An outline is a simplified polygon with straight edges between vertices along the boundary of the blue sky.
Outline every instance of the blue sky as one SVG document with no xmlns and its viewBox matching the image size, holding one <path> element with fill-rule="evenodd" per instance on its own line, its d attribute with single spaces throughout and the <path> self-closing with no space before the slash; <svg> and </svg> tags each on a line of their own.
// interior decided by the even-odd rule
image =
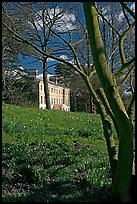
<svg viewBox="0 0 137 204">
<path fill-rule="evenodd" d="M 24 59 L 22 55 L 19 55 L 19 59 L 22 67 L 26 69 L 31 68 L 37 68 L 39 70 L 39 74 L 43 73 L 42 72 L 42 62 L 40 61 L 34 62 L 35 60 L 34 58 L 26 57 Z M 83 7 L 82 3 L 78 2 L 80 3 L 77 2 L 77 3 L 80 7 L 80 19 L 84 21 L 85 21 L 84 13 L 83 8 Z M 50 66 L 55 63 L 57 63 L 57 61 L 54 61 L 50 59 L 48 59 L 48 66 Z M 54 67 L 53 67 L 49 69 L 50 72 L 54 74 Z M 74 18 L 75 11 L 70 11 L 70 16 L 71 14 Z M 99 6 L 100 5 L 103 3 L 103 5 L 108 4 L 104 2 L 100 2 L 99 2 Z M 118 16 L 120 16 L 120 19 L 122 19 L 122 13 Z M 104 10 L 106 13 L 107 15 L 107 11 L 109 10 L 105 9 Z M 63 3 L 64 3 L 66 2 L 62 2 L 62 6 L 63 8 Z M 63 20 L 66 21 L 67 24 L 67 19 L 65 19 Z M 71 4 L 72 4 L 72 2 L 68 2 Z M 128 5 L 131 6 L 131 4 Z"/>
<path fill-rule="evenodd" d="M 23 67 L 25 69 L 33 68 L 37 68 L 39 72 L 40 75 L 42 72 L 42 62 L 40 61 L 34 62 L 36 61 L 35 59 L 30 57 L 25 57 L 27 56 L 23 57 L 20 53 L 19 56 L 19 58 L 21 67 Z M 83 7 L 82 3 L 79 3 L 80 9 L 80 17 L 83 21 L 84 20 L 84 16 Z M 48 66 L 50 66 L 55 63 L 57 63 L 57 61 L 54 61 L 50 59 L 48 61 Z M 53 67 L 49 69 L 50 72 L 54 74 L 54 67 Z M 74 15 L 71 10 L 70 15 Z M 67 19 L 63 19 L 66 21 L 67 23 Z M 72 4 L 72 2 L 69 3 Z"/>
</svg>

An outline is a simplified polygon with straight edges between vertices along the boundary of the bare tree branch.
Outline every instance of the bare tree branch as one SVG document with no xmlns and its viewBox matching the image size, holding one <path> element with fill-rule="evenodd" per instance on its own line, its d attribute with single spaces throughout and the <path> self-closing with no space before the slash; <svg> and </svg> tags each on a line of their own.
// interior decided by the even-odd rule
<svg viewBox="0 0 137 204">
<path fill-rule="evenodd" d="M 126 63 L 126 58 L 124 52 L 124 45 L 123 44 L 125 39 L 130 32 L 134 27 L 135 26 L 135 22 L 132 24 L 131 24 L 129 28 L 120 36 L 119 43 L 119 50 L 122 63 L 122 65 Z"/>
<path fill-rule="evenodd" d="M 135 57 L 134 57 L 129 61 L 127 62 L 123 65 L 121 67 L 117 73 L 115 75 L 117 81 L 121 76 L 122 76 L 126 69 L 131 63 L 135 62 Z"/>
<path fill-rule="evenodd" d="M 135 15 L 133 11 L 128 7 L 126 3 L 122 2 L 120 2 L 121 6 L 126 9 L 129 14 L 135 19 Z"/>
</svg>

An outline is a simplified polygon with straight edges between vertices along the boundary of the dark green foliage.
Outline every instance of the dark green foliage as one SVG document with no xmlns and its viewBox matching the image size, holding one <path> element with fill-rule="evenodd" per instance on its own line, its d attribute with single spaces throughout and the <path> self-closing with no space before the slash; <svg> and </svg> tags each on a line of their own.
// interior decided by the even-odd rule
<svg viewBox="0 0 137 204">
<path fill-rule="evenodd" d="M 33 78 L 30 78 L 26 76 L 25 76 L 16 75 L 19 77 L 13 76 L 12 75 L 12 71 L 14 70 L 8 70 L 11 71 L 11 76 L 7 75 L 5 77 L 5 85 L 3 89 L 3 102 L 10 104 L 14 104 L 27 107 L 36 107 L 37 103 L 37 95 L 34 90 L 35 82 Z M 16 72 L 18 70 L 17 66 L 16 68 Z M 23 73 L 19 73 L 21 74 L 23 75 Z"/>
</svg>

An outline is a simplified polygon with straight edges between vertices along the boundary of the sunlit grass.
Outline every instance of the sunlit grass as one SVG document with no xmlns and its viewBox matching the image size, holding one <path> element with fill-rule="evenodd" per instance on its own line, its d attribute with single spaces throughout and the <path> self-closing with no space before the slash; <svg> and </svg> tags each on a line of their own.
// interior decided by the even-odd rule
<svg viewBox="0 0 137 204">
<path fill-rule="evenodd" d="M 26 108 L 10 105 L 3 105 L 2 125 L 3 159 L 3 201 L 14 202 L 32 202 L 73 201 L 71 202 L 80 201 L 105 201 L 111 198 L 110 191 L 111 181 L 110 170 L 106 146 L 104 138 L 101 120 L 99 115 L 95 115 L 86 113 L 78 113 L 59 111 L 53 111 L 41 110 L 30 108 Z"/>
</svg>

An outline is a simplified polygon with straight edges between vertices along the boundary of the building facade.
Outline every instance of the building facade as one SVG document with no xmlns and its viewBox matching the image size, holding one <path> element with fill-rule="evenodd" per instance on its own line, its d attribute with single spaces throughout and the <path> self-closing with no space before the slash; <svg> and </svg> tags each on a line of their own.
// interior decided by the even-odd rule
<svg viewBox="0 0 137 204">
<path fill-rule="evenodd" d="M 51 109 L 54 110 L 61 110 L 70 111 L 70 89 L 60 85 L 54 83 L 49 81 L 48 84 L 49 93 Z M 44 84 L 42 80 L 38 80 L 40 81 L 37 81 L 37 85 L 38 101 L 38 108 L 42 109 L 46 109 L 45 97 L 44 88 Z"/>
<path fill-rule="evenodd" d="M 69 112 L 70 110 L 70 89 L 62 85 L 57 84 L 57 80 L 56 79 L 53 75 L 49 76 L 48 74 L 48 85 L 50 101 L 51 109 L 54 110 L 63 110 Z M 45 95 L 44 90 L 44 85 L 43 81 L 42 76 L 38 75 L 38 70 L 36 69 L 30 69 L 26 72 L 28 72 L 28 76 L 37 78 L 36 79 L 36 88 L 33 90 L 36 90 L 37 94 L 37 107 L 41 109 L 46 109 Z M 49 79 L 52 78 L 52 81 Z M 56 80 L 53 80 L 54 79 Z"/>
</svg>

